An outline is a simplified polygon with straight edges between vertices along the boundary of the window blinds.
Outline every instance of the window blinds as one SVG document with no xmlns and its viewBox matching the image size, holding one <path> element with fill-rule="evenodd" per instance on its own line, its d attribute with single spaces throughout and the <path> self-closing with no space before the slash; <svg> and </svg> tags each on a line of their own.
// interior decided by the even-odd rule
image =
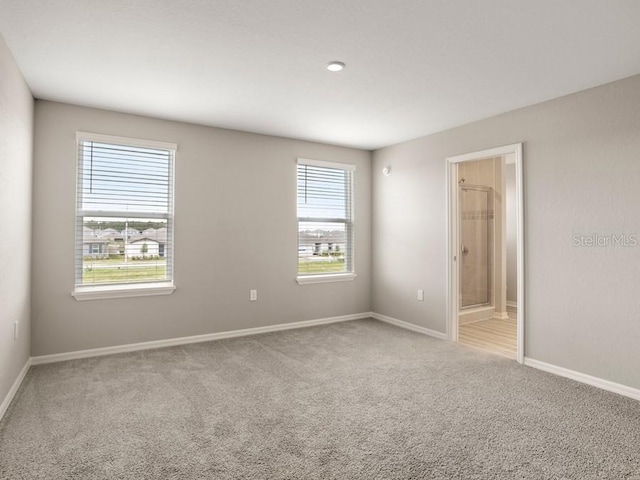
<svg viewBox="0 0 640 480">
<path fill-rule="evenodd" d="M 76 235 L 76 285 L 91 285 L 170 281 L 172 277 L 173 183 L 173 167 L 176 145 L 116 137 L 78 133 L 78 161 Z"/>
<path fill-rule="evenodd" d="M 80 210 L 86 212 L 116 212 L 121 213 L 166 215 L 171 210 L 171 168 L 173 152 L 169 150 L 146 148 L 83 140 L 79 141 L 79 188 Z"/>
<path fill-rule="evenodd" d="M 298 275 L 317 275 L 353 272 L 353 195 L 355 166 L 337 163 L 303 159 L 298 159 L 297 174 L 298 238 Z"/>
</svg>

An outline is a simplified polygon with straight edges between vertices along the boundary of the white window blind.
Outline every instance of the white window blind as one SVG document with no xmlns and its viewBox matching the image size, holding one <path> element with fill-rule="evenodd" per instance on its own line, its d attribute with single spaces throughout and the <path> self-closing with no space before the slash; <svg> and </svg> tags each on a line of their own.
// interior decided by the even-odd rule
<svg viewBox="0 0 640 480">
<path fill-rule="evenodd" d="M 305 159 L 298 159 L 297 172 L 298 249 L 298 276 L 353 273 L 354 254 L 353 249 L 353 197 L 355 166 L 353 165 Z"/>
<path fill-rule="evenodd" d="M 173 144 L 78 132 L 77 197 L 76 224 L 76 286 L 120 285 L 150 283 L 172 283 L 173 261 L 173 177 L 176 146 Z"/>
</svg>

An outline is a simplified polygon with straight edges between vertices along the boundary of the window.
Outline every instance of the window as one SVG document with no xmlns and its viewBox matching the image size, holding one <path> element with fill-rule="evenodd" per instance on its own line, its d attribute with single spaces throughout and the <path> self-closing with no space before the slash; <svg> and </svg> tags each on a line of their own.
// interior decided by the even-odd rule
<svg viewBox="0 0 640 480">
<path fill-rule="evenodd" d="M 353 265 L 353 198 L 355 166 L 344 164 L 306 159 L 298 159 L 297 172 L 298 251 L 298 283 L 302 284 L 344 280 L 351 280 L 355 277 Z"/>
<path fill-rule="evenodd" d="M 166 143 L 78 132 L 76 235 L 76 275 L 74 296 L 78 299 L 101 298 L 171 293 L 174 289 L 173 282 L 173 176 L 176 145 Z"/>
</svg>

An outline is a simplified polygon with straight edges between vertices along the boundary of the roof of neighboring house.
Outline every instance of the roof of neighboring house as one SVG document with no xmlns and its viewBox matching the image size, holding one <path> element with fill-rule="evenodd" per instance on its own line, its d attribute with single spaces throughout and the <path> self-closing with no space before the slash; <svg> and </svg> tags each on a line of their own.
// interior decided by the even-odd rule
<svg viewBox="0 0 640 480">
<path fill-rule="evenodd" d="M 118 231 L 111 228 L 103 229 L 105 230 L 95 229 L 95 230 L 85 226 L 83 229 L 83 243 L 103 243 L 116 240 L 121 241 L 123 240 L 123 235 Z M 129 228 L 128 243 L 134 243 L 144 239 L 163 244 L 167 244 L 167 227 L 156 229 L 150 228 L 141 233 L 137 230 Z"/>
<path fill-rule="evenodd" d="M 141 234 L 146 238 L 157 241 L 159 243 L 167 243 L 167 230 L 166 226 L 161 228 L 157 229 L 152 228 L 146 229 Z M 134 236 L 130 238 L 135 238 Z"/>
<path fill-rule="evenodd" d="M 84 236 L 83 239 L 83 244 L 98 244 L 102 243 L 102 244 L 111 242 L 110 241 L 110 239 L 101 237 Z"/>
<path fill-rule="evenodd" d="M 84 226 L 83 229 L 83 236 L 86 237 L 101 238 L 105 238 L 109 239 L 117 236 L 121 236 L 120 232 L 114 229 L 110 228 L 104 229 L 105 230 L 99 229 L 92 229 L 88 227 Z"/>
<path fill-rule="evenodd" d="M 144 241 L 158 243 L 162 243 L 157 240 L 150 238 L 146 236 L 141 236 L 143 237 L 133 238 L 133 237 L 129 240 L 129 244 L 142 242 Z"/>
<path fill-rule="evenodd" d="M 309 243 L 346 243 L 346 236 L 345 232 L 335 231 L 330 232 L 328 231 L 315 231 L 311 232 L 307 231 L 299 232 L 299 239 L 304 242 Z"/>
</svg>

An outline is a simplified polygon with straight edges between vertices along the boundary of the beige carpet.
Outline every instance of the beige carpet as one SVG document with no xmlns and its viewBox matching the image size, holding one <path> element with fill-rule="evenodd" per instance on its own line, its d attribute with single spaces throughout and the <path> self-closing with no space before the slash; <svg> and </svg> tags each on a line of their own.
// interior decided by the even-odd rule
<svg viewBox="0 0 640 480">
<path fill-rule="evenodd" d="M 0 426 L 0 479 L 404 479 L 594 479 L 631 479 L 640 476 L 640 402 L 535 370 L 498 356 L 402 330 L 371 319 L 207 343 L 65 362 L 32 368 Z"/>
</svg>

